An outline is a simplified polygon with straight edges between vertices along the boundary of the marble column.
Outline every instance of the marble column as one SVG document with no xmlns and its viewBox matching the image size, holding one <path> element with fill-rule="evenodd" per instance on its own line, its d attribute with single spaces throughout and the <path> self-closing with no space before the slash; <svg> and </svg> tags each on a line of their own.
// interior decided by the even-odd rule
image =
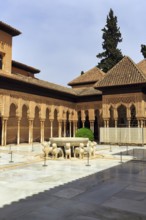
<svg viewBox="0 0 146 220">
<path fill-rule="evenodd" d="M 115 119 L 115 127 L 117 127 L 117 119 Z"/>
<path fill-rule="evenodd" d="M 94 121 L 90 121 L 90 128 L 94 134 Z"/>
<path fill-rule="evenodd" d="M 59 137 L 63 136 L 61 135 L 62 131 L 62 121 L 60 121 L 58 122 L 59 126 L 58 133 L 58 137 Z"/>
<path fill-rule="evenodd" d="M 71 137 L 72 125 L 72 121 L 69 121 L 69 137 Z"/>
<path fill-rule="evenodd" d="M 20 144 L 20 118 L 18 118 L 17 126 L 18 124 L 17 129 L 17 145 Z"/>
<path fill-rule="evenodd" d="M 2 132 L 1 141 L 1 145 L 4 146 L 4 136 L 5 126 L 5 122 L 3 118 L 2 119 Z"/>
<path fill-rule="evenodd" d="M 4 145 L 8 144 L 7 143 L 7 125 L 8 119 L 5 119 L 5 130 L 4 134 L 5 136 L 4 141 L 5 139 Z"/>
<path fill-rule="evenodd" d="M 41 125 L 41 143 L 44 142 L 44 120 L 42 120 L 40 121 Z"/>
<path fill-rule="evenodd" d="M 107 129 L 109 126 L 109 120 L 107 120 Z"/>
<path fill-rule="evenodd" d="M 51 125 L 50 133 L 51 139 L 53 136 L 53 120 L 50 120 L 50 127 Z"/>
<path fill-rule="evenodd" d="M 105 119 L 104 122 L 104 127 L 107 127 L 107 124 Z"/>
<path fill-rule="evenodd" d="M 73 124 L 73 137 L 75 137 L 75 135 L 77 128 L 77 121 L 74 121 Z"/>
<path fill-rule="evenodd" d="M 144 126 L 144 122 L 145 121 L 141 120 L 141 128 L 145 127 Z"/>
<path fill-rule="evenodd" d="M 29 143 L 30 145 L 33 141 L 33 120 L 31 119 L 29 119 Z"/>
<path fill-rule="evenodd" d="M 85 126 L 85 121 L 83 119 L 82 124 L 83 129 Z"/>
<path fill-rule="evenodd" d="M 64 137 L 66 137 L 66 121 L 64 121 Z"/>
<path fill-rule="evenodd" d="M 2 118 L 2 131 L 1 144 L 3 146 L 5 146 L 7 142 L 7 123 L 8 119 L 6 118 Z"/>
</svg>

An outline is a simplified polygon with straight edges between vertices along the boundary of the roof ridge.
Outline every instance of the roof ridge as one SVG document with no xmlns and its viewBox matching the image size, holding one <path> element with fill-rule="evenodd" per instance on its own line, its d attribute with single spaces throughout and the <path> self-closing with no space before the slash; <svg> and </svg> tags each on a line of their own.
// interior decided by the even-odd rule
<svg viewBox="0 0 146 220">
<path fill-rule="evenodd" d="M 97 88 L 106 86 L 116 86 L 123 85 L 123 83 L 127 85 L 128 84 L 142 83 L 146 83 L 146 77 L 144 73 L 130 57 L 126 56 L 124 56 L 123 59 L 118 62 L 113 68 L 109 70 L 104 78 L 100 81 L 94 84 L 95 88 Z M 117 78 L 114 78 L 115 77 Z"/>
<path fill-rule="evenodd" d="M 127 57 L 137 70 L 142 76 L 146 81 L 146 77 L 143 72 L 137 65 L 131 58 L 127 56 Z"/>
<path fill-rule="evenodd" d="M 102 79 L 105 75 L 105 73 L 96 66 L 93 67 L 82 74 L 81 74 L 69 82 L 68 85 L 82 84 L 87 83 L 95 82 L 101 80 L 101 77 Z M 91 74 L 90 76 L 89 78 L 89 74 Z"/>
</svg>

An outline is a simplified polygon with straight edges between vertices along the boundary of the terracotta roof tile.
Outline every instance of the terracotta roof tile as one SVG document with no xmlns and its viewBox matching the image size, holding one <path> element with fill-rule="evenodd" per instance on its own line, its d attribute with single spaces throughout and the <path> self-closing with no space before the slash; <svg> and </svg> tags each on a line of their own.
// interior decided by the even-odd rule
<svg viewBox="0 0 146 220">
<path fill-rule="evenodd" d="M 67 84 L 71 86 L 74 85 L 85 84 L 92 83 L 96 82 L 104 78 L 105 74 L 103 71 L 96 67 L 93 68 L 87 71 L 83 74 L 79 76 L 70 82 Z"/>
<path fill-rule="evenodd" d="M 107 73 L 103 80 L 100 81 L 95 84 L 95 88 L 107 87 L 112 86 L 127 85 L 141 83 L 146 83 L 146 77 L 144 73 L 138 67 L 129 57 L 125 56 L 123 59 L 110 70 Z"/>
<path fill-rule="evenodd" d="M 12 60 L 12 67 L 16 67 L 24 70 L 32 73 L 35 74 L 40 72 L 40 70 L 35 68 L 22 63 Z"/>
<path fill-rule="evenodd" d="M 53 83 L 41 80 L 36 78 L 28 77 L 22 76 L 24 75 L 17 74 L 5 75 L 7 74 L 0 73 L 0 76 L 4 76 L 4 77 L 13 79 L 30 84 L 35 85 L 49 89 L 62 93 L 70 94 L 76 97 L 85 96 L 98 95 L 102 94 L 102 92 L 98 90 L 93 88 L 94 87 L 90 87 L 82 89 L 74 90 L 74 89 L 63 86 Z"/>
<path fill-rule="evenodd" d="M 5 75 L 7 74 L 0 73 L 0 75 L 4 76 L 8 78 L 16 79 L 16 80 L 30 84 L 36 85 L 42 87 L 53 90 L 60 92 L 66 93 L 69 94 L 76 95 L 75 91 L 71 88 L 65 87 L 60 85 L 45 81 L 35 78 L 23 76 L 24 75 L 17 74 Z"/>
<path fill-rule="evenodd" d="M 98 90 L 93 88 L 94 87 L 87 87 L 87 88 L 75 90 L 76 94 L 79 96 L 95 95 L 99 95 L 103 93 L 102 92 Z"/>
<path fill-rule="evenodd" d="M 141 61 L 137 64 L 137 65 L 140 70 L 146 75 L 146 59 L 145 59 Z"/>
</svg>

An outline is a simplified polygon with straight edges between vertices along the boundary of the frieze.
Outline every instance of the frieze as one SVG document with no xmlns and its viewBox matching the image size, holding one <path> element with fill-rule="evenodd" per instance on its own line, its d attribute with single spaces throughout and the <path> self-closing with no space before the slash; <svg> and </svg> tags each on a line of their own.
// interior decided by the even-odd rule
<svg viewBox="0 0 146 220">
<path fill-rule="evenodd" d="M 40 104 L 53 105 L 58 106 L 62 106 L 62 105 L 68 108 L 70 108 L 74 109 L 75 107 L 75 105 L 70 103 L 63 102 L 63 103 L 59 101 L 58 102 L 54 100 L 51 97 L 49 101 L 47 98 L 41 97 L 36 97 L 36 96 L 31 94 L 31 95 L 20 92 L 20 93 L 14 91 L 4 90 L 1 89 L 0 91 L 0 95 L 6 95 L 11 97 L 12 98 L 20 99 L 20 98 L 26 101 L 33 101 Z"/>
<path fill-rule="evenodd" d="M 128 103 L 137 102 L 135 101 L 141 100 L 141 97 L 135 96 L 124 96 L 126 97 L 122 96 L 117 96 L 119 97 L 105 98 L 103 99 L 103 103 L 108 104 L 117 104 L 122 102 L 127 104 Z"/>
</svg>

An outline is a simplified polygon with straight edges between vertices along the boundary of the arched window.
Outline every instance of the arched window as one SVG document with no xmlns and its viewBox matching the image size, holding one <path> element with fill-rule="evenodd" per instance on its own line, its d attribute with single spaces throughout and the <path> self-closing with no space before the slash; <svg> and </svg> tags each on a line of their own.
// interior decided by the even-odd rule
<svg viewBox="0 0 146 220">
<path fill-rule="evenodd" d="M 127 127 L 127 120 L 126 107 L 124 105 L 120 105 L 117 110 L 118 112 L 118 127 Z"/>
</svg>

